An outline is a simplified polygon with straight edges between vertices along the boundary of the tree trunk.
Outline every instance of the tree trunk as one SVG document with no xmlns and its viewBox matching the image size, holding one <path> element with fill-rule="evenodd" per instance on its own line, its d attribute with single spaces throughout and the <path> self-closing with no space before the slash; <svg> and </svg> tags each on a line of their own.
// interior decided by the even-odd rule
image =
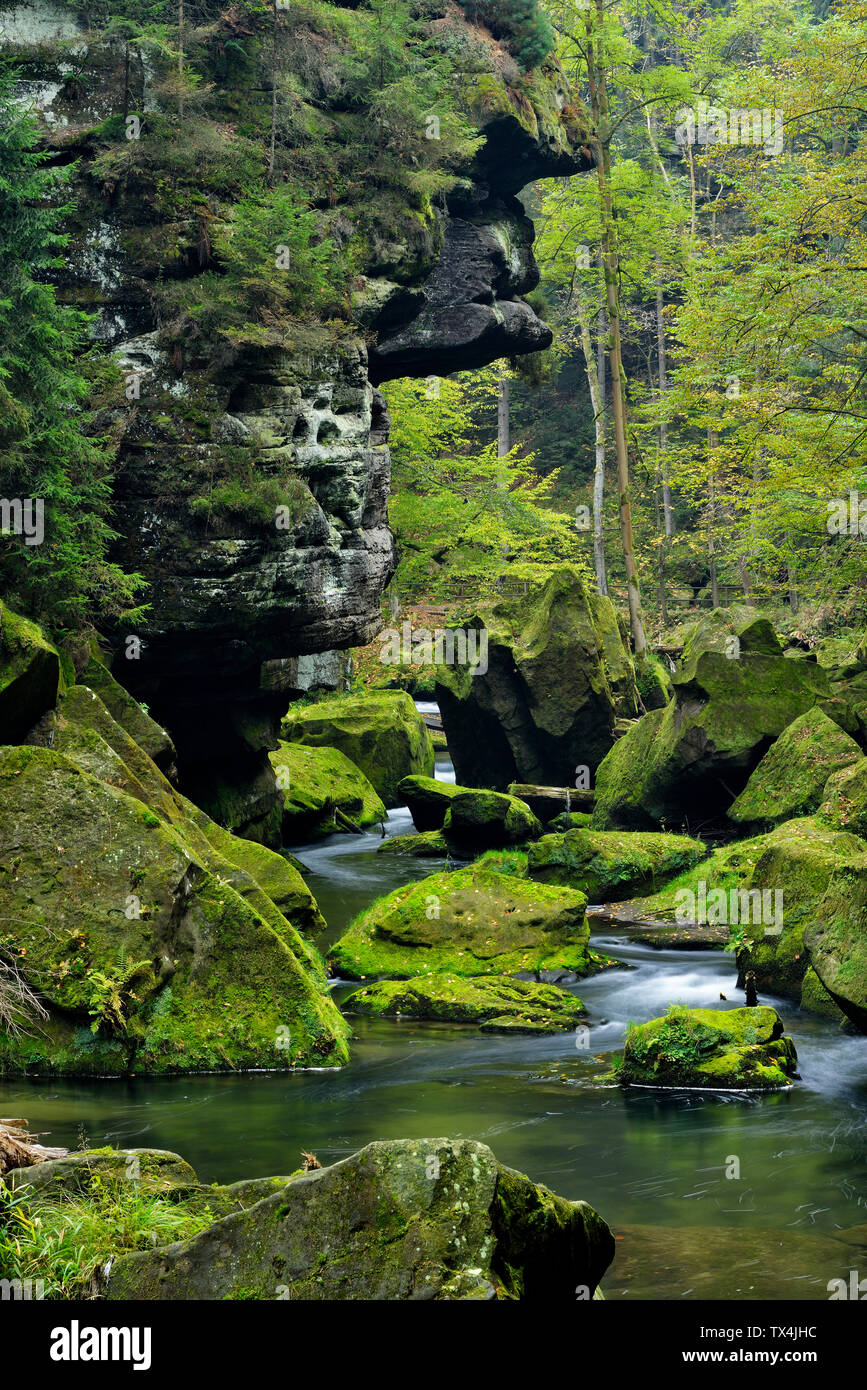
<svg viewBox="0 0 867 1390">
<path fill-rule="evenodd" d="M 586 57 L 590 95 L 596 133 L 597 173 L 602 231 L 602 244 L 608 324 L 608 351 L 611 379 L 620 527 L 626 574 L 630 627 L 636 657 L 643 658 L 647 645 L 641 612 L 640 587 L 634 553 L 628 461 L 625 375 L 622 363 L 619 298 L 619 258 L 611 186 L 610 143 L 611 125 L 604 67 L 598 60 L 592 33 L 592 20 L 589 13 L 586 20 L 588 40 Z M 601 31 L 603 21 L 603 0 L 596 0 L 596 21 Z"/>
<path fill-rule="evenodd" d="M 605 312 L 601 310 L 598 317 L 599 331 L 599 349 L 598 360 L 594 353 L 591 339 L 588 313 L 579 302 L 577 310 L 585 368 L 594 416 L 595 440 L 595 459 L 593 501 L 593 539 L 594 565 L 598 592 L 602 595 L 608 594 L 602 519 L 604 491 L 605 431 L 604 372 L 605 366 L 604 343 Z"/>
<path fill-rule="evenodd" d="M 278 25 L 277 0 L 272 0 L 272 54 L 271 77 L 272 85 L 271 118 L 268 167 L 267 177 L 269 185 L 273 186 L 275 165 L 277 113 L 277 83 L 278 61 L 277 57 L 278 41 Z"/>
<path fill-rule="evenodd" d="M 184 110 L 183 92 L 184 30 L 184 0 L 178 0 L 178 61 L 179 93 L 178 106 L 179 118 L 183 120 Z"/>
<path fill-rule="evenodd" d="M 711 584 L 712 607 L 716 610 L 720 605 L 716 557 L 716 544 L 715 529 L 716 521 L 715 466 L 715 452 L 719 442 L 717 434 L 708 430 L 708 456 L 709 464 L 708 487 L 708 554 Z"/>
<path fill-rule="evenodd" d="M 498 425 L 498 457 L 502 458 L 510 452 L 511 445 L 510 434 L 510 394 L 508 373 L 505 365 L 501 365 L 499 378 L 498 411 L 497 421 Z"/>
</svg>

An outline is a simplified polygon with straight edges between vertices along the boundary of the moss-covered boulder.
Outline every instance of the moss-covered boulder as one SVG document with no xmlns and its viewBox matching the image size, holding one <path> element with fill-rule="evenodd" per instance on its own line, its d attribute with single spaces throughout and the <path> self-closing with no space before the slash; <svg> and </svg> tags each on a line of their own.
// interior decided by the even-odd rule
<svg viewBox="0 0 867 1390">
<path fill-rule="evenodd" d="M 94 646 L 89 662 L 79 678 L 79 683 L 95 691 L 112 716 L 164 772 L 173 766 L 176 757 L 175 748 L 169 735 L 123 687 L 111 674 L 100 653 Z"/>
<path fill-rule="evenodd" d="M 551 820 L 546 827 L 550 833 L 562 833 L 572 829 L 590 828 L 592 823 L 592 811 L 571 811 L 569 812 L 562 812 Z"/>
<path fill-rule="evenodd" d="M 867 758 L 861 757 L 858 761 L 849 764 L 830 776 L 824 788 L 822 802 L 818 814 L 819 819 L 837 829 L 848 830 L 867 839 Z"/>
<path fill-rule="evenodd" d="M 398 783 L 411 774 L 433 777 L 434 754 L 429 732 L 410 696 L 404 692 L 382 691 L 367 694 L 335 697 L 314 704 L 292 707 L 281 724 L 284 740 L 313 747 L 337 748 L 363 772 L 388 808 L 403 804 Z"/>
<path fill-rule="evenodd" d="M 0 899 L 3 905 L 0 949 L 48 1006 L 49 1018 L 30 1031 L 0 1039 L 0 1068 L 12 1073 L 104 1075 L 335 1064 L 346 1060 L 346 1028 L 328 993 L 318 956 L 252 876 L 215 847 L 193 816 L 172 819 L 52 749 L 28 746 L 0 749 Z"/>
<path fill-rule="evenodd" d="M 574 780 L 576 765 L 586 765 L 593 771 L 612 745 L 616 717 L 637 712 L 638 706 L 631 661 L 622 640 L 612 602 L 596 593 L 582 568 L 566 565 L 556 571 L 541 588 L 479 612 L 469 625 L 487 633 L 487 671 L 475 674 L 465 666 L 438 667 L 436 693 L 458 781 L 466 785 L 505 790 L 511 782 L 558 786 Z"/>
<path fill-rule="evenodd" d="M 547 1307 L 591 1298 L 615 1251 L 610 1229 L 585 1202 L 568 1202 L 498 1162 L 488 1147 L 470 1140 L 424 1139 L 376 1142 L 332 1166 L 294 1176 L 256 1204 L 226 1216 L 190 1238 L 161 1248 L 118 1255 L 112 1264 L 106 1294 L 109 1301 L 246 1300 L 345 1301 L 529 1299 Z"/>
<path fill-rule="evenodd" d="M 679 835 L 649 832 L 601 832 L 577 827 L 562 833 L 548 834 L 528 847 L 528 875 L 532 880 L 579 889 L 593 903 L 638 896 L 656 891 L 663 882 L 691 867 L 706 856 L 706 847 L 700 841 Z"/>
<path fill-rule="evenodd" d="M 518 798 L 507 794 L 488 791 L 462 791 L 450 801 L 443 825 L 444 836 L 450 842 L 479 851 L 524 843 L 541 835 L 542 826 L 526 804 Z"/>
<path fill-rule="evenodd" d="M 28 1200 L 51 1201 L 66 1197 L 86 1195 L 90 1192 L 94 1178 L 102 1185 L 136 1183 L 140 1192 L 181 1197 L 190 1193 L 198 1186 L 197 1174 L 189 1164 L 174 1152 L 148 1148 L 86 1150 L 27 1167 L 12 1170 L 4 1179 L 7 1186 L 21 1195 L 24 1188 Z"/>
<path fill-rule="evenodd" d="M 450 973 L 439 973 L 401 981 L 380 981 L 357 990 L 343 1001 L 346 1010 L 383 1017 L 404 1017 L 456 1023 L 475 1023 L 485 1032 L 554 1033 L 574 1029 L 586 1016 L 581 1000 L 557 986 L 503 977 L 467 978 Z"/>
<path fill-rule="evenodd" d="M 336 748 L 314 747 L 281 741 L 279 749 L 269 755 L 283 798 L 282 834 L 284 843 L 300 843 L 332 833 L 380 823 L 386 819 L 387 811 L 380 797 L 364 773 Z"/>
<path fill-rule="evenodd" d="M 769 622 L 752 608 L 734 608 L 708 614 L 687 631 L 681 660 L 673 680 L 675 699 L 663 708 L 649 711 L 620 738 L 597 770 L 594 824 L 598 829 L 623 828 L 642 829 L 722 816 L 742 789 L 773 741 L 798 717 L 831 695 L 827 673 L 815 663 L 787 659 Z"/>
<path fill-rule="evenodd" d="M 849 940 L 855 949 L 862 935 L 867 899 L 867 844 L 855 835 L 826 826 L 814 818 L 800 818 L 777 827 L 766 838 L 747 886 L 757 907 L 761 898 L 760 921 L 753 911 L 750 921 L 739 929 L 745 945 L 737 956 L 741 974 L 753 970 L 759 992 L 765 991 L 793 999 L 810 1008 L 810 998 L 803 994 L 808 969 L 812 963 L 822 985 L 836 998 L 808 943 L 817 924 L 824 924 L 838 941 Z M 836 1001 L 845 1014 L 850 1011 L 840 1000 Z"/>
<path fill-rule="evenodd" d="M 402 779 L 398 786 L 398 793 L 409 810 L 418 832 L 436 831 L 441 829 L 451 801 L 455 796 L 468 789 L 432 777 L 413 775 Z"/>
<path fill-rule="evenodd" d="M 49 729 L 43 733 L 43 743 L 50 737 L 52 749 L 61 753 L 89 773 L 141 801 L 180 834 L 201 863 L 229 880 L 243 896 L 255 898 L 256 910 L 275 917 L 279 927 L 282 914 L 305 934 L 315 934 L 325 925 L 312 894 L 304 882 L 298 862 L 254 842 L 233 835 L 178 793 L 136 740 L 111 716 L 101 699 L 90 687 L 73 685 L 62 698 Z"/>
<path fill-rule="evenodd" d="M 815 812 L 823 798 L 823 791 L 830 776 L 862 759 L 861 750 L 855 740 L 817 706 L 800 716 L 787 727 L 761 760 L 751 775 L 747 784 L 728 811 L 729 818 L 737 824 L 759 826 L 771 825 Z"/>
<path fill-rule="evenodd" d="M 415 834 L 391 836 L 383 840 L 377 848 L 377 854 L 413 858 L 446 858 L 455 857 L 469 859 L 473 858 L 471 851 L 463 855 L 456 854 L 454 847 L 448 841 L 441 830 L 432 830 Z"/>
<path fill-rule="evenodd" d="M 584 912 L 587 900 L 581 892 L 535 883 L 476 864 L 470 868 L 435 874 L 392 892 L 361 913 L 333 948 L 330 957 L 337 973 L 349 979 L 377 978 L 401 979 L 448 971 L 464 976 L 513 974 L 543 970 L 566 970 L 583 976 L 595 968 Z"/>
<path fill-rule="evenodd" d="M 762 1006 L 729 1010 L 694 1009 L 673 1005 L 664 1017 L 629 1026 L 617 1076 L 622 1084 L 661 1087 L 702 1087 L 710 1089 L 774 1089 L 790 1085 L 796 1075 L 797 1057 L 792 1039 L 784 1035 L 784 1024 L 776 1010 Z"/>
<path fill-rule="evenodd" d="M 62 685 L 61 662 L 58 650 L 37 625 L 17 614 L 0 601 L 0 744 L 12 744 L 22 741 L 42 716 L 56 704 Z"/>
</svg>

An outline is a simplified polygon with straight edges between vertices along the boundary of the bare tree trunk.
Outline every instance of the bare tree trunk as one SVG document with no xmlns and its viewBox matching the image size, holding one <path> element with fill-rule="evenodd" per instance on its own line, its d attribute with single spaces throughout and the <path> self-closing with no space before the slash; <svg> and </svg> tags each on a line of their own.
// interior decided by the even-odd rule
<svg viewBox="0 0 867 1390">
<path fill-rule="evenodd" d="M 510 428 L 510 393 L 508 372 L 504 364 L 500 367 L 499 382 L 498 405 L 498 457 L 502 458 L 510 452 L 511 445 Z"/>
<path fill-rule="evenodd" d="M 605 366 L 604 343 L 604 311 L 600 311 L 598 319 L 600 337 L 598 359 L 592 347 L 588 313 L 579 301 L 577 311 L 585 368 L 594 416 L 595 440 L 595 459 L 593 501 L 593 537 L 594 565 L 598 592 L 603 595 L 608 593 L 602 520 L 604 493 L 605 431 L 604 372 Z"/>
<path fill-rule="evenodd" d="M 598 58 L 592 32 L 593 22 L 588 12 L 586 23 L 588 40 L 586 60 L 597 147 L 597 174 L 599 191 L 608 330 L 608 350 L 611 378 L 620 525 L 626 575 L 631 634 L 636 657 L 643 657 L 647 644 L 641 613 L 640 587 L 634 552 L 628 460 L 625 374 L 622 363 L 619 298 L 619 257 L 611 187 L 610 143 L 611 125 L 605 70 Z M 596 0 L 596 22 L 601 32 L 603 22 L 603 0 Z"/>
<path fill-rule="evenodd" d="M 717 573 L 715 528 L 716 522 L 715 466 L 715 452 L 719 442 L 717 433 L 708 430 L 708 452 L 709 466 L 708 489 L 708 554 L 711 584 L 712 607 L 716 610 L 720 605 L 718 577 Z"/>
<path fill-rule="evenodd" d="M 657 259 L 656 316 L 659 402 L 662 407 L 667 390 L 667 356 L 666 352 L 662 289 L 659 277 L 659 264 Z M 664 533 L 667 540 L 672 538 L 675 530 L 668 468 L 667 453 L 668 436 L 667 423 L 663 418 L 659 429 L 663 506 Z"/>
<path fill-rule="evenodd" d="M 183 89 L 184 35 L 184 0 L 178 0 L 178 60 L 179 94 L 178 104 L 179 118 L 183 119 L 184 112 Z"/>
<path fill-rule="evenodd" d="M 277 0 L 272 0 L 272 53 L 271 76 L 272 83 L 271 122 L 268 167 L 267 177 L 269 185 L 273 185 L 275 166 L 277 114 L 277 86 L 278 64 L 277 54 L 278 42 L 278 23 Z"/>
</svg>

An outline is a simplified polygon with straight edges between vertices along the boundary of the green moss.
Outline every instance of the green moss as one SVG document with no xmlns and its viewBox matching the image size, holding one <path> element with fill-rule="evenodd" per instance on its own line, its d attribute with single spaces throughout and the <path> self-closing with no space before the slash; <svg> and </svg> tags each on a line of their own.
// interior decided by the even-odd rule
<svg viewBox="0 0 867 1390">
<path fill-rule="evenodd" d="M 283 794 L 282 821 L 284 842 L 299 842 L 347 828 L 341 817 L 361 827 L 384 822 L 387 814 L 385 805 L 364 773 L 338 748 L 281 742 L 278 750 L 268 755 Z"/>
<path fill-rule="evenodd" d="M 410 696 L 403 692 L 389 692 L 333 697 L 313 704 L 292 707 L 282 723 L 283 739 L 310 747 L 338 749 L 363 772 L 387 807 L 403 804 L 398 783 L 411 774 L 431 776 L 434 769 L 434 755 L 429 733 Z"/>
<path fill-rule="evenodd" d="M 831 775 L 857 762 L 862 756 L 857 743 L 817 706 L 803 715 L 786 728 L 752 773 L 744 790 L 729 809 L 729 818 L 739 824 L 751 824 L 761 827 L 813 813 L 821 802 L 825 785 Z"/>
<path fill-rule="evenodd" d="M 579 889 L 593 903 L 651 893 L 659 888 L 660 883 L 691 868 L 706 856 L 706 847 L 700 841 L 672 834 L 632 832 L 600 832 L 578 828 L 559 834 L 545 835 L 528 849 L 528 875 L 532 879 Z"/>
<path fill-rule="evenodd" d="M 343 1002 L 346 1010 L 379 1016 L 399 1016 L 459 1023 L 478 1023 L 483 1031 L 543 1033 L 566 1031 L 577 1026 L 586 1016 L 580 1000 L 555 986 L 489 976 L 479 979 L 468 979 L 448 972 L 414 977 L 411 981 L 381 981 L 356 991 Z"/>
<path fill-rule="evenodd" d="M 465 976 L 513 974 L 548 969 L 572 970 L 583 976 L 597 967 L 588 948 L 589 934 L 584 917 L 586 898 L 580 892 L 534 883 L 475 865 L 472 869 L 435 874 L 381 898 L 357 918 L 330 953 L 338 973 L 353 980 L 374 977 L 400 979 L 446 971 Z"/>
<path fill-rule="evenodd" d="M 669 1087 L 687 1086 L 725 1089 L 772 1088 L 790 1085 L 798 1062 L 792 1040 L 783 1035 L 783 1023 L 776 1011 L 765 1006 L 722 1011 L 672 1005 L 665 1017 L 628 1028 L 622 1061 L 616 1074 L 621 1083 Z"/>
</svg>

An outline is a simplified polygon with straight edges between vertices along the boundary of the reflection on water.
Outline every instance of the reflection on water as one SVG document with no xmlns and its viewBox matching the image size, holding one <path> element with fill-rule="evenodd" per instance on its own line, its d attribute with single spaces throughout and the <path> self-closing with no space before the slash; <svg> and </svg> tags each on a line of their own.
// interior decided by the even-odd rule
<svg viewBox="0 0 867 1390">
<path fill-rule="evenodd" d="M 785 1001 L 774 1000 L 796 1041 L 802 1080 L 790 1091 L 771 1095 L 632 1092 L 591 1084 L 606 1069 L 598 1055 L 621 1045 L 627 1023 L 657 1016 L 672 1002 L 726 1009 L 740 1004 L 732 957 L 715 951 L 654 951 L 607 928 L 594 941 L 633 969 L 608 971 L 575 987 L 590 1011 L 590 1051 L 578 1051 L 574 1034 L 551 1037 L 487 1037 L 457 1026 L 354 1018 L 353 1061 L 341 1072 L 115 1081 L 12 1082 L 0 1084 L 0 1113 L 26 1116 L 34 1129 L 49 1131 L 54 1142 L 78 1145 L 81 1127 L 88 1143 L 160 1147 L 180 1151 L 207 1181 L 292 1171 L 304 1148 L 328 1163 L 375 1139 L 435 1136 L 470 1137 L 489 1143 L 499 1158 L 569 1198 L 589 1200 L 623 1237 L 622 1255 L 604 1283 L 609 1297 L 826 1297 L 825 1280 L 867 1258 L 867 1038 L 846 1036 L 831 1022 L 801 1014 Z M 310 870 L 310 883 L 329 922 L 331 940 L 370 899 L 437 868 L 439 863 L 377 856 L 380 833 L 339 837 L 295 851 Z M 412 829 L 405 810 L 389 815 L 389 835 Z M 725 1177 L 736 1157 L 741 1178 Z"/>
</svg>

